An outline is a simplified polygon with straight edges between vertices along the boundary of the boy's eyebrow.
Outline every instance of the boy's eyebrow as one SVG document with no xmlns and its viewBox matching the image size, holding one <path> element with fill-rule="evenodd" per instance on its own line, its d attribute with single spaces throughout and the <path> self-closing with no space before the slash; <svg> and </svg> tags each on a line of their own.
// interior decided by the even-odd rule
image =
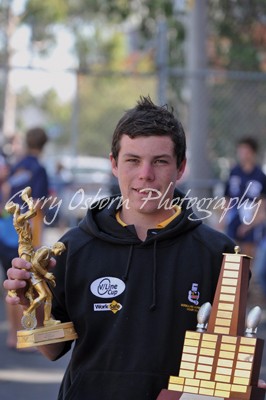
<svg viewBox="0 0 266 400">
<path fill-rule="evenodd" d="M 156 155 L 152 158 L 171 158 L 172 156 L 168 154 L 159 154 L 157 155 Z M 140 158 L 142 157 L 133 153 L 126 153 L 122 156 L 125 157 L 131 157 Z"/>
<path fill-rule="evenodd" d="M 173 155 L 165 154 L 160 154 L 158 155 L 157 155 L 153 158 L 171 158 L 172 156 Z"/>
<path fill-rule="evenodd" d="M 133 153 L 126 153 L 122 155 L 124 156 L 122 157 L 135 157 L 139 158 L 141 157 Z"/>
</svg>

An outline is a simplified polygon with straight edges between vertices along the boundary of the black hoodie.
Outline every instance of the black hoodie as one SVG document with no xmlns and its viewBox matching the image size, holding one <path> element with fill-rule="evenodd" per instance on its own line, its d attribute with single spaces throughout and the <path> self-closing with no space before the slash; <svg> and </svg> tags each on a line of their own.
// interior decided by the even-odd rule
<svg viewBox="0 0 266 400">
<path fill-rule="evenodd" d="M 152 229 L 148 231 L 146 240 L 142 241 L 137 237 L 134 226 L 123 227 L 116 220 L 117 203 L 112 201 L 103 208 L 103 202 L 93 206 L 78 227 L 70 230 L 62 239 L 68 250 L 59 257 L 55 273 L 57 285 L 54 291 L 53 315 L 63 322 L 72 321 L 78 334 L 77 340 L 59 394 L 59 399 L 70 400 L 155 400 L 163 387 L 167 388 L 169 376 L 178 374 L 185 330 L 195 330 L 197 311 L 202 304 L 213 299 L 224 252 L 233 252 L 234 244 L 227 237 L 203 224 L 183 205 L 181 214 L 163 229 Z M 70 348 L 70 343 L 66 342 L 63 354 Z"/>
</svg>

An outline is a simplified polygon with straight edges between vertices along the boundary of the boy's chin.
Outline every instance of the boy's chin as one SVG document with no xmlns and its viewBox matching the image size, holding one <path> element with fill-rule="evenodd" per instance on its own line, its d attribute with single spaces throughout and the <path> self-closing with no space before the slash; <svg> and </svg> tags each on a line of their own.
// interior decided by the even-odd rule
<svg viewBox="0 0 266 400">
<path fill-rule="evenodd" d="M 143 213 L 153 214 L 157 214 L 163 211 L 164 210 L 160 209 L 159 205 L 155 203 L 156 204 L 151 204 L 152 203 L 148 204 L 143 204 L 139 206 L 139 211 Z"/>
</svg>

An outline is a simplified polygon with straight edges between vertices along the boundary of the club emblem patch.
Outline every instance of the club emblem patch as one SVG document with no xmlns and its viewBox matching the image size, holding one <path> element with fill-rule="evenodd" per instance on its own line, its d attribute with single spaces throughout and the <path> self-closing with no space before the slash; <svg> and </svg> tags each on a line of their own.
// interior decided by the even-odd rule
<svg viewBox="0 0 266 400">
<path fill-rule="evenodd" d="M 188 296 L 188 300 L 192 303 L 196 305 L 200 304 L 199 303 L 198 299 L 199 301 L 200 294 L 198 290 L 198 284 L 196 283 L 192 283 L 192 287 L 190 291 L 189 289 Z"/>
</svg>

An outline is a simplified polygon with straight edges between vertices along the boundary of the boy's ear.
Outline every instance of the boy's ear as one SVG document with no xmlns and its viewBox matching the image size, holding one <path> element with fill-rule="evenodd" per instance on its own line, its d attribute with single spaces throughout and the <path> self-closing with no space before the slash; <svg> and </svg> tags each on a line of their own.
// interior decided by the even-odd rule
<svg viewBox="0 0 266 400">
<path fill-rule="evenodd" d="M 109 158 L 111 162 L 112 171 L 115 177 L 117 177 L 117 162 L 114 157 L 112 153 L 110 153 L 109 156 Z"/>
<path fill-rule="evenodd" d="M 180 180 L 183 175 L 183 174 L 185 170 L 187 161 L 186 158 L 181 162 L 181 163 L 179 167 L 177 178 L 177 180 Z"/>
</svg>

